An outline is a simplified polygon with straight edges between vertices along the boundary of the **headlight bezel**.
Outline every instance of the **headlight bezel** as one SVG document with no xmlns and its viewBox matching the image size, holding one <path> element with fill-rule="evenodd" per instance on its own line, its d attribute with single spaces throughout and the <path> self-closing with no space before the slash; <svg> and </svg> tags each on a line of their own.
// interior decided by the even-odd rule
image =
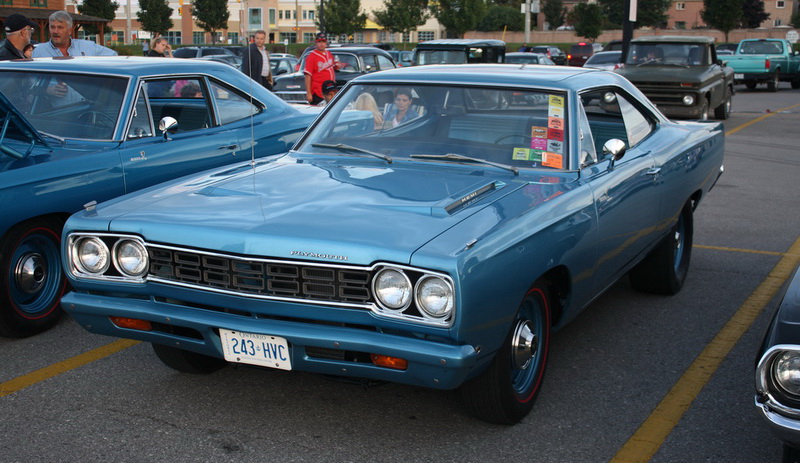
<svg viewBox="0 0 800 463">
<path fill-rule="evenodd" d="M 414 290 L 414 299 L 416 304 L 423 316 L 438 320 L 445 319 L 451 314 L 455 307 L 454 292 L 453 286 L 448 280 L 437 275 L 426 274 L 417 281 Z M 440 313 L 435 313 L 427 307 L 420 293 L 433 281 L 438 282 L 444 287 L 447 292 L 447 301 L 444 310 Z"/>
<path fill-rule="evenodd" d="M 107 233 L 73 232 L 67 236 L 67 268 L 71 276 L 77 279 L 137 283 L 145 283 L 149 269 L 149 258 L 148 247 L 143 239 L 134 235 Z M 117 252 L 119 245 L 129 241 L 136 242 L 137 246 L 144 252 L 147 262 L 144 269 L 137 275 L 130 274 L 124 271 L 124 267 L 118 261 Z M 99 243 L 103 248 L 107 256 L 105 265 L 97 271 L 92 270 L 82 263 L 80 259 L 81 245 L 88 242 Z"/>
<path fill-rule="evenodd" d="M 448 328 L 453 324 L 457 307 L 457 299 L 455 285 L 451 277 L 447 274 L 421 268 L 387 263 L 377 263 L 372 266 L 373 274 L 371 285 L 374 303 L 371 310 L 378 316 L 406 321 L 429 326 Z M 393 308 L 384 304 L 375 289 L 378 276 L 389 269 L 397 271 L 405 275 L 411 287 L 411 301 L 401 309 Z M 418 295 L 425 283 L 432 279 L 440 280 L 447 289 L 449 294 L 449 301 L 447 311 L 438 316 L 432 312 L 426 311 L 423 307 Z"/>
<path fill-rule="evenodd" d="M 800 345 L 780 344 L 771 347 L 762 355 L 756 367 L 756 390 L 759 398 L 772 409 L 786 416 L 800 418 L 800 383 L 797 388 L 797 393 L 788 390 L 778 379 L 775 374 L 777 364 L 785 354 L 792 354 L 794 358 L 800 360 Z M 798 374 L 800 374 L 800 364 L 798 364 Z"/>
</svg>

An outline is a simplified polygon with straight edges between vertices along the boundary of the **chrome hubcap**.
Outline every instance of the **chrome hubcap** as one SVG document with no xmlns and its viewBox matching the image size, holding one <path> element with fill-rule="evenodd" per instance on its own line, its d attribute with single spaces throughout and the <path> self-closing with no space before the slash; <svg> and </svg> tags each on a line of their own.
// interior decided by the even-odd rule
<svg viewBox="0 0 800 463">
<path fill-rule="evenodd" d="M 47 269 L 46 262 L 42 255 L 35 253 L 29 253 L 22 256 L 17 263 L 15 271 L 15 278 L 17 289 L 29 294 L 33 294 L 40 290 L 45 284 L 47 273 Z"/>
<path fill-rule="evenodd" d="M 531 363 L 537 352 L 538 339 L 534 331 L 533 323 L 529 320 L 520 320 L 516 326 L 512 341 L 512 357 L 515 368 L 522 370 L 527 368 Z"/>
</svg>

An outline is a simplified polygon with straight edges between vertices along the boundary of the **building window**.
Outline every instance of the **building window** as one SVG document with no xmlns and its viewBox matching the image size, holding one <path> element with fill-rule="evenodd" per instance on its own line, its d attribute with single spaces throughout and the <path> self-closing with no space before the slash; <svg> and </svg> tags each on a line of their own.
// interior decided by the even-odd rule
<svg viewBox="0 0 800 463">
<path fill-rule="evenodd" d="M 205 43 L 205 32 L 201 31 L 193 31 L 192 38 L 192 43 L 195 44 L 201 44 Z"/>
<path fill-rule="evenodd" d="M 233 45 L 239 44 L 239 33 L 237 32 L 228 32 L 227 36 L 229 45 L 230 44 L 235 44 Z"/>
<path fill-rule="evenodd" d="M 308 10 L 308 19 L 311 20 L 315 20 L 315 10 Z"/>
<path fill-rule="evenodd" d="M 418 42 L 420 42 L 429 41 L 434 39 L 435 33 L 434 31 L 418 31 Z"/>
<path fill-rule="evenodd" d="M 776 8 L 785 8 L 785 0 L 776 0 Z"/>
<path fill-rule="evenodd" d="M 30 6 L 33 7 L 47 7 L 47 0 L 30 0 Z M 11 3 L 12 2 L 7 3 L 10 5 Z"/>
<path fill-rule="evenodd" d="M 364 36 L 362 32 L 357 32 L 353 35 L 353 39 L 355 43 L 363 43 L 364 41 Z"/>
<path fill-rule="evenodd" d="M 10 6 L 13 4 L 13 0 L 0 0 L 0 5 L 6 6 Z"/>
<path fill-rule="evenodd" d="M 675 24 L 675 29 L 681 30 L 685 30 L 686 28 L 686 23 L 683 21 L 676 21 Z"/>
<path fill-rule="evenodd" d="M 304 32 L 306 33 L 303 34 L 303 43 L 313 43 L 315 38 L 315 33 Z"/>
<path fill-rule="evenodd" d="M 248 31 L 253 31 L 262 29 L 262 8 L 250 8 L 248 11 Z"/>
<path fill-rule="evenodd" d="M 402 34 L 402 42 L 405 43 L 410 43 L 410 32 L 407 32 Z"/>
<path fill-rule="evenodd" d="M 782 21 L 781 19 L 777 19 L 775 20 L 774 21 L 774 26 L 780 26 L 782 25 Z"/>
<path fill-rule="evenodd" d="M 280 41 L 282 42 L 286 40 L 290 43 L 296 43 L 296 33 L 294 32 L 281 32 L 279 38 L 280 36 Z"/>
<path fill-rule="evenodd" d="M 284 19 L 283 12 L 284 14 L 283 10 L 280 10 L 278 13 L 278 17 L 281 21 L 282 20 Z"/>
<path fill-rule="evenodd" d="M 686 6 L 686 3 L 684 2 L 676 2 L 675 7 L 676 5 L 676 10 L 681 11 L 681 10 L 685 10 Z"/>
<path fill-rule="evenodd" d="M 284 18 L 282 18 L 287 20 L 291 19 L 295 19 L 292 16 L 292 10 L 284 10 Z"/>
<path fill-rule="evenodd" d="M 181 31 L 168 31 L 166 35 L 166 37 L 171 45 L 178 45 L 182 44 Z"/>
<path fill-rule="evenodd" d="M 269 15 L 269 22 L 270 26 L 274 27 L 276 23 L 276 9 L 272 8 L 270 8 L 268 13 Z"/>
</svg>

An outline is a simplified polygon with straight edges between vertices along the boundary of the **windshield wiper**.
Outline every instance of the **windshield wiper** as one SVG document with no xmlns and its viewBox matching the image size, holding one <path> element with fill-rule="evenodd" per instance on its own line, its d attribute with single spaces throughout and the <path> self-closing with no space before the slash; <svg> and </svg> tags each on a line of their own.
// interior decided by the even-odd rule
<svg viewBox="0 0 800 463">
<path fill-rule="evenodd" d="M 319 143 L 312 143 L 311 147 L 330 148 L 337 149 L 345 151 L 353 151 L 373 156 L 382 159 L 388 163 L 392 163 L 392 158 L 386 155 L 350 145 L 339 143 L 335 144 Z"/>
<path fill-rule="evenodd" d="M 451 153 L 442 155 L 424 154 L 412 154 L 410 158 L 432 159 L 454 161 L 469 161 L 489 165 L 510 171 L 519 176 L 519 170 L 515 167 L 482 159 Z"/>
</svg>

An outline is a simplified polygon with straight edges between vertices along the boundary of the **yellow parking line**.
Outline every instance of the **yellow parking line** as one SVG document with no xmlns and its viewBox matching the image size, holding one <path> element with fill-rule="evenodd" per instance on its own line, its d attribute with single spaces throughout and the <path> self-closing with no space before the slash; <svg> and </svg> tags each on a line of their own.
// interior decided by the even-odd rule
<svg viewBox="0 0 800 463">
<path fill-rule="evenodd" d="M 766 251 L 746 249 L 715 246 L 703 245 L 693 245 L 693 248 L 697 248 L 704 249 L 725 251 L 746 253 L 761 254 L 765 255 L 782 256 L 786 253 L 771 251 Z"/>
<path fill-rule="evenodd" d="M 122 339 L 93 350 L 84 353 L 19 377 L 13 379 L 0 384 L 0 397 L 6 396 L 32 385 L 79 367 L 90 363 L 140 343 L 140 341 Z"/>
<path fill-rule="evenodd" d="M 694 361 L 636 432 L 620 449 L 610 462 L 615 463 L 646 462 L 650 460 L 679 421 L 730 351 L 790 276 L 800 261 L 800 239 L 799 237 L 783 256 L 768 275 Z"/>
<path fill-rule="evenodd" d="M 760 116 L 726 132 L 726 135 L 730 135 L 739 131 L 749 126 L 780 113 L 800 106 L 800 104 L 796 104 L 791 106 L 779 109 L 773 112 Z"/>
</svg>

